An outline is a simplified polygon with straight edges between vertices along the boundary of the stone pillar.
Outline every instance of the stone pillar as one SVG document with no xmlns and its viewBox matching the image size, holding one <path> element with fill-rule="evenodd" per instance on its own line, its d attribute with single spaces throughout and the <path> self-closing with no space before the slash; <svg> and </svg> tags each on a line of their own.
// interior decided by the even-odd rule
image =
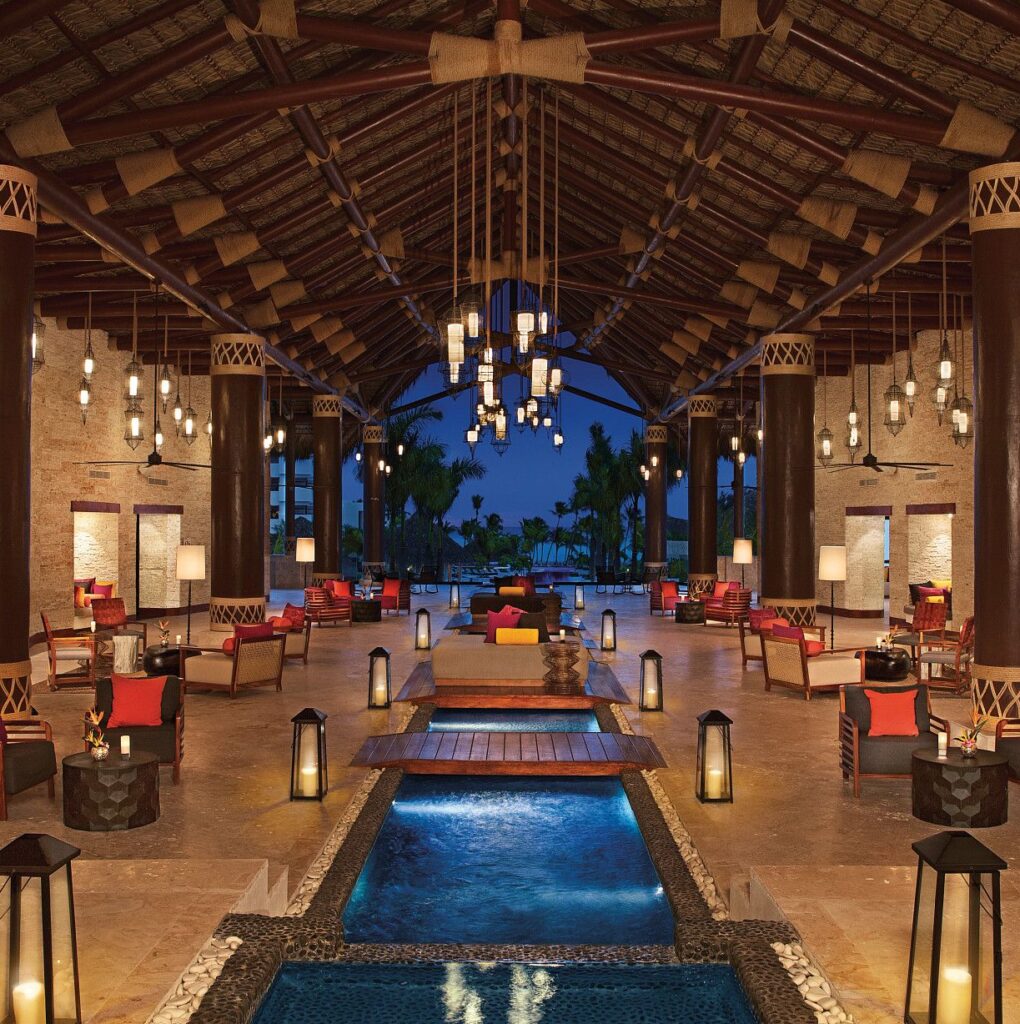
<svg viewBox="0 0 1020 1024">
<path fill-rule="evenodd" d="M 706 591 L 711 591 L 717 578 L 718 435 L 715 397 L 698 395 L 691 398 L 688 404 L 689 429 L 688 435 L 689 529 L 689 562 L 688 585 L 690 595 L 694 597 Z"/>
<path fill-rule="evenodd" d="M 263 338 L 247 334 L 216 334 L 211 337 L 211 394 L 212 416 L 210 628 L 219 631 L 231 631 L 235 625 L 264 622 L 266 606 L 264 586 L 264 500 L 265 454 L 263 449 L 265 372 Z"/>
<path fill-rule="evenodd" d="M 733 535 L 735 539 L 744 537 L 744 465 L 737 459 L 733 459 Z"/>
<path fill-rule="evenodd" d="M 362 428 L 363 452 L 363 561 L 365 569 L 380 570 L 384 569 L 384 506 L 385 474 L 379 470 L 384 459 L 383 442 L 383 426 L 366 424 Z"/>
<path fill-rule="evenodd" d="M 342 406 L 339 396 L 317 396 L 313 398 L 312 423 L 314 462 L 313 471 L 313 523 L 315 546 L 313 577 L 317 582 L 324 579 L 337 578 L 340 574 L 341 552 L 341 471 L 340 436 Z"/>
<path fill-rule="evenodd" d="M 772 608 L 794 625 L 812 625 L 815 619 L 816 581 L 814 522 L 814 342 L 809 334 L 774 334 L 763 337 L 760 374 L 764 440 L 759 476 L 765 490 L 759 532 L 760 566 L 759 604 Z"/>
<path fill-rule="evenodd" d="M 293 552 L 295 544 L 295 497 L 296 489 L 295 484 L 297 441 L 296 421 L 292 418 L 287 428 L 284 455 L 285 487 L 284 496 L 284 533 L 287 553 Z"/>
<path fill-rule="evenodd" d="M 1020 178 L 1020 162 L 995 164 L 970 172 L 970 228 L 972 248 L 975 392 L 974 509 L 974 584 L 975 646 L 972 673 L 975 701 L 982 712 L 999 717 L 1020 719 L 1020 635 L 1011 612 L 1020 606 L 1020 491 L 1018 487 L 1020 440 Z"/>
<path fill-rule="evenodd" d="M 668 449 L 667 438 L 667 426 L 659 424 L 646 424 L 644 437 L 649 478 L 645 485 L 645 515 L 644 564 L 646 569 L 657 569 L 666 565 L 666 482 Z"/>
<path fill-rule="evenodd" d="M 31 328 L 34 279 L 34 249 L 37 226 L 37 179 L 33 174 L 14 166 L 0 165 L 0 378 L 5 384 L 5 394 L 0 406 L 0 435 L 4 443 L 4 455 L 0 463 L 0 608 L 0 715 L 31 714 L 31 663 L 29 659 L 30 545 Z"/>
</svg>

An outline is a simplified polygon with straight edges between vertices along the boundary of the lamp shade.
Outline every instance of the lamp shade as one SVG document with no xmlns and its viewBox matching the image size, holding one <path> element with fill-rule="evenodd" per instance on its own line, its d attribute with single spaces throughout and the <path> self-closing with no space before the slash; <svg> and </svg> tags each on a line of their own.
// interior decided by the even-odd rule
<svg viewBox="0 0 1020 1024">
<path fill-rule="evenodd" d="M 821 545 L 819 552 L 818 580 L 827 581 L 833 582 L 846 580 L 847 576 L 846 547 L 842 545 Z"/>
<path fill-rule="evenodd" d="M 315 559 L 315 543 L 313 538 L 302 537 L 296 539 L 295 552 L 295 561 L 298 563 L 313 563 Z"/>
<path fill-rule="evenodd" d="M 181 544 L 177 548 L 176 571 L 176 580 L 181 581 L 189 581 L 204 580 L 206 575 L 205 554 L 204 545 Z"/>
<path fill-rule="evenodd" d="M 752 563 L 753 559 L 752 542 L 750 539 L 738 538 L 733 541 L 733 555 L 732 559 L 734 564 L 748 565 Z"/>
</svg>

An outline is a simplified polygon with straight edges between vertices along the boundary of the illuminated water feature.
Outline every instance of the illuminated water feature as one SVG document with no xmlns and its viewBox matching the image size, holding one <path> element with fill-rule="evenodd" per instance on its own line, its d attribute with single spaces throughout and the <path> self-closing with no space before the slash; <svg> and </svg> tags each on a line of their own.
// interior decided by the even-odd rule
<svg viewBox="0 0 1020 1024">
<path fill-rule="evenodd" d="M 480 710 L 436 709 L 429 724 L 429 731 L 548 732 L 600 732 L 595 714 L 590 711 L 529 711 L 485 709 Z"/>
<path fill-rule="evenodd" d="M 754 1024 L 755 1018 L 730 967 L 716 964 L 692 965 L 507 964 L 482 963 L 346 964 L 300 964 L 286 964 L 279 973 L 252 1024 L 332 1024 L 343 1021 L 383 1024 L 611 1024 Z"/>
</svg>

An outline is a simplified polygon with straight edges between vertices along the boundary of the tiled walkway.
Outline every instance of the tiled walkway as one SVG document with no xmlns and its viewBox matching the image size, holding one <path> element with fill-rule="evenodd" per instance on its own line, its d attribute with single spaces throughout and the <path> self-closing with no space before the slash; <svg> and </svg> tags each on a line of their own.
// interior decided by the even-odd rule
<svg viewBox="0 0 1020 1024">
<path fill-rule="evenodd" d="M 619 652 L 609 658 L 618 677 L 635 699 L 639 653 L 652 646 L 664 656 L 666 713 L 642 715 L 634 706 L 625 709 L 637 732 L 653 737 L 669 766 L 659 776 L 725 894 L 735 889 L 734 909 L 747 905 L 752 872 L 758 876 L 757 905 L 766 890 L 791 917 L 861 1023 L 901 1020 L 904 965 L 911 913 L 912 841 L 938 829 L 911 818 L 909 781 L 868 781 L 858 801 L 842 784 L 836 758 L 836 697 L 827 695 L 807 702 L 788 690 L 765 694 L 761 669 L 742 672 L 736 630 L 682 625 L 647 615 L 647 599 L 635 595 L 604 598 L 589 591 L 585 616 L 591 630 L 608 602 L 618 613 Z M 173 788 L 167 770 L 162 777 L 162 818 L 153 826 L 127 833 L 89 834 L 63 829 L 58 801 L 51 806 L 43 788 L 11 801 L 11 821 L 0 825 L 2 842 L 24 831 L 47 831 L 81 847 L 89 860 L 184 861 L 182 877 L 207 880 L 221 894 L 206 901 L 208 913 L 169 919 L 165 900 L 172 878 L 152 875 L 152 898 L 90 907 L 86 900 L 79 919 L 85 1013 L 107 1022 L 144 1021 L 160 995 L 153 989 L 132 990 L 127 968 L 115 977 L 95 969 L 97 949 L 140 962 L 151 954 L 171 982 L 207 937 L 221 904 L 242 898 L 254 861 L 268 861 L 268 883 L 279 881 L 285 868 L 292 892 L 365 773 L 349 763 L 367 735 L 394 732 L 404 710 L 366 711 L 368 651 L 380 644 L 390 649 L 395 690 L 414 667 L 413 620 L 401 615 L 376 624 L 315 628 L 308 667 L 288 662 L 282 693 L 257 689 L 231 701 L 223 695 L 189 694 L 182 785 Z M 700 805 L 693 796 L 696 715 L 713 706 L 733 717 L 735 801 L 732 805 Z M 323 804 L 287 800 L 292 714 L 309 704 L 326 711 L 331 791 Z M 53 724 L 60 756 L 80 749 L 80 716 L 90 702 L 87 693 L 49 693 L 37 686 L 38 709 Z M 1012 980 L 1014 1007 L 1020 1004 L 1020 882 L 1011 880 L 1006 873 L 1006 976 Z M 1008 825 L 980 833 L 979 837 L 1018 868 L 1020 855 L 1020 815 Z M 878 630 L 874 621 L 837 621 L 837 643 L 870 642 Z M 112 869 L 105 883 L 96 864 L 80 872 L 83 884 L 121 893 L 120 872 L 138 867 Z M 433 637 L 448 617 L 445 592 L 425 599 L 433 612 Z M 938 712 L 959 720 L 967 708 L 963 700 L 936 700 Z M 126 921 L 134 939 L 124 944 Z M 38 679 L 45 673 L 39 648 Z M 223 639 L 198 633 L 198 641 Z"/>
</svg>

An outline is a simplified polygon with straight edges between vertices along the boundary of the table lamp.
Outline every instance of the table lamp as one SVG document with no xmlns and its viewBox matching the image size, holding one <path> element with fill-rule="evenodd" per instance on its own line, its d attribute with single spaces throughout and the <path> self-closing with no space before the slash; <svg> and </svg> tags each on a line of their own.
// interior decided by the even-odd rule
<svg viewBox="0 0 1020 1024">
<path fill-rule="evenodd" d="M 176 569 L 176 577 L 178 581 L 186 581 L 188 585 L 187 622 L 187 636 L 186 643 L 190 645 L 190 633 L 192 602 L 192 582 L 204 580 L 206 573 L 204 545 L 182 544 L 177 548 Z"/>
<path fill-rule="evenodd" d="M 845 581 L 847 577 L 846 547 L 842 545 L 820 545 L 819 557 L 818 580 L 830 582 L 830 650 L 834 649 L 834 586 L 836 581 Z"/>
</svg>

